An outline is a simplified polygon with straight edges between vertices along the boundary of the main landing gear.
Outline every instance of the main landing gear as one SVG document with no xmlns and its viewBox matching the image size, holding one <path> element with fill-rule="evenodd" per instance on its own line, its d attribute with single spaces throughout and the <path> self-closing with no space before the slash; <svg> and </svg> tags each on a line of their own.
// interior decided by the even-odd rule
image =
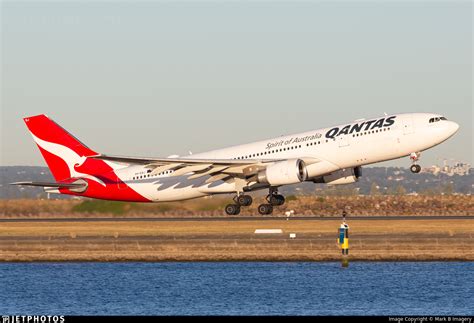
<svg viewBox="0 0 474 323">
<path fill-rule="evenodd" d="M 280 206 L 284 204 L 285 203 L 285 199 L 283 195 L 279 195 L 277 189 L 273 188 L 271 188 L 269 194 L 266 198 L 268 204 L 262 204 L 258 207 L 258 211 L 260 215 L 269 215 L 273 213 L 273 210 L 274 206 Z"/>
<path fill-rule="evenodd" d="M 418 161 L 421 155 L 421 153 L 417 152 L 419 153 L 412 153 L 410 154 L 410 158 L 412 161 L 412 166 L 410 167 L 410 171 L 413 173 L 417 174 L 421 172 L 421 166 L 417 164 Z"/>
<path fill-rule="evenodd" d="M 285 202 L 285 196 L 278 194 L 277 188 L 271 188 L 269 194 L 266 198 L 268 203 L 259 205 L 258 207 L 258 211 L 260 215 L 268 215 L 272 214 L 275 206 L 282 206 Z M 245 207 L 250 206 L 253 202 L 252 196 L 241 194 L 234 197 L 234 204 L 230 204 L 225 207 L 225 211 L 227 215 L 240 215 L 241 207 Z"/>
<path fill-rule="evenodd" d="M 243 207 L 250 206 L 253 202 L 252 196 L 240 194 L 236 196 L 235 195 L 234 200 L 235 204 L 230 204 L 225 207 L 225 211 L 227 215 L 236 215 L 240 214 L 241 208 L 241 206 L 245 206 Z"/>
</svg>

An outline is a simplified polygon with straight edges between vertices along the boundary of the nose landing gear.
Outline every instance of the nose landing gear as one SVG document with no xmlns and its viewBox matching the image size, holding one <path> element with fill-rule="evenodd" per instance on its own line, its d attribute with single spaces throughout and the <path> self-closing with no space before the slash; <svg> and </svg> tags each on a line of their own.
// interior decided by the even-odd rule
<svg viewBox="0 0 474 323">
<path fill-rule="evenodd" d="M 421 166 L 419 165 L 415 165 L 415 164 L 410 167 L 411 172 L 416 174 L 421 172 Z"/>
<path fill-rule="evenodd" d="M 411 153 L 410 155 L 410 159 L 411 159 L 413 164 L 412 165 L 410 168 L 410 171 L 413 173 L 417 174 L 421 172 L 421 166 L 417 164 L 418 161 L 420 157 L 421 153 L 417 152 L 419 153 Z"/>
</svg>

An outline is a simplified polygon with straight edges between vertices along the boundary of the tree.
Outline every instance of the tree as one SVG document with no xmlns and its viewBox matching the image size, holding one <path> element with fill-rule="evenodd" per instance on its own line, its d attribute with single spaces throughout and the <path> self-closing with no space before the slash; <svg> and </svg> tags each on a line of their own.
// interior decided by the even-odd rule
<svg viewBox="0 0 474 323">
<path fill-rule="evenodd" d="M 447 195 L 452 195 L 454 192 L 454 186 L 452 182 L 447 184 L 446 184 L 443 190 L 443 193 Z"/>
<path fill-rule="evenodd" d="M 387 195 L 395 195 L 395 191 L 394 188 L 390 187 L 389 186 L 386 192 Z"/>
<path fill-rule="evenodd" d="M 398 185 L 396 192 L 397 195 L 406 195 L 407 191 L 406 190 L 402 185 Z"/>
<path fill-rule="evenodd" d="M 371 186 L 370 193 L 370 195 L 374 196 L 376 195 L 380 195 L 380 192 L 379 187 L 374 181 Z"/>
</svg>

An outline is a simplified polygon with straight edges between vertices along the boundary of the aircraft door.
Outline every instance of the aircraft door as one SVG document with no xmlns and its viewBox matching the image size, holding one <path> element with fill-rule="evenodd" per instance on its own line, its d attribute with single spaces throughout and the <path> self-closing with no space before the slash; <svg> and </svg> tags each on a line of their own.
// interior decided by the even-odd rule
<svg viewBox="0 0 474 323">
<path fill-rule="evenodd" d="M 122 180 L 117 177 L 117 185 L 119 190 L 121 190 L 126 189 L 126 185 Z"/>
<path fill-rule="evenodd" d="M 340 148 L 344 147 L 348 147 L 349 145 L 348 135 L 342 134 L 344 135 L 339 136 L 338 140 L 339 142 L 339 146 Z"/>
</svg>

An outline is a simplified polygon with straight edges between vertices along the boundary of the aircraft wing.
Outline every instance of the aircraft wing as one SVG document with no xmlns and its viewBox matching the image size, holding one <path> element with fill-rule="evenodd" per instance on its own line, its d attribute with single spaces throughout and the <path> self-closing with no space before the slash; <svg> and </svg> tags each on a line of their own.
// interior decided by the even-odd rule
<svg viewBox="0 0 474 323">
<path fill-rule="evenodd" d="M 276 160 L 274 159 L 249 159 L 245 160 L 225 159 L 203 159 L 181 158 L 145 158 L 125 157 L 121 156 L 101 155 L 97 155 L 93 156 L 89 156 L 89 158 L 97 159 L 116 162 L 129 164 L 144 165 L 154 164 L 159 165 L 167 165 L 173 163 L 177 163 L 191 165 L 209 163 L 217 165 L 245 165 L 252 164 L 260 162 L 273 162 L 283 160 L 283 159 Z"/>
<path fill-rule="evenodd" d="M 143 158 L 127 157 L 104 155 L 90 156 L 89 158 L 128 164 L 131 165 L 141 165 L 152 170 L 152 175 L 158 174 L 170 170 L 174 171 L 173 175 L 178 176 L 193 172 L 195 176 L 193 178 L 209 175 L 217 173 L 236 174 L 250 175 L 257 172 L 260 169 L 265 168 L 267 163 L 274 163 L 282 159 L 263 159 L 259 160 L 251 159 L 244 160 L 226 159 L 203 159 L 181 158 Z"/>
<path fill-rule="evenodd" d="M 159 174 L 169 170 L 173 170 L 172 176 L 181 176 L 186 174 L 190 174 L 189 179 L 194 179 L 206 176 L 212 176 L 205 182 L 210 183 L 220 180 L 227 180 L 233 178 L 249 179 L 260 171 L 265 169 L 269 165 L 286 159 L 248 159 L 244 160 L 228 159 L 204 159 L 182 158 L 143 158 L 127 157 L 104 155 L 89 156 L 90 158 L 127 164 L 132 165 L 142 165 L 151 170 L 151 175 Z M 308 159 L 302 158 L 308 164 L 314 163 L 320 161 L 313 158 Z"/>
</svg>

